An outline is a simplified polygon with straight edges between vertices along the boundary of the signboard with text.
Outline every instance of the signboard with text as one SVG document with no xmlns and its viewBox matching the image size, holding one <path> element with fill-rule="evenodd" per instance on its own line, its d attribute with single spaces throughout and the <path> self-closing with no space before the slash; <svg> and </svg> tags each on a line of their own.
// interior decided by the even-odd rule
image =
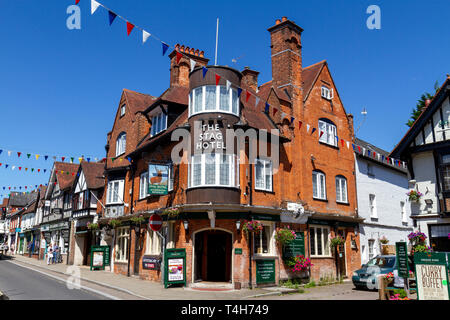
<svg viewBox="0 0 450 320">
<path fill-rule="evenodd" d="M 305 244 L 304 233 L 302 232 L 296 232 L 296 239 L 286 244 L 283 248 L 283 258 L 288 258 L 295 257 L 298 255 L 305 255 Z"/>
<path fill-rule="evenodd" d="M 161 263 L 161 259 L 160 257 L 148 256 L 144 256 L 142 260 L 142 265 L 143 269 L 150 270 L 160 270 Z"/>
<path fill-rule="evenodd" d="M 256 260 L 256 283 L 259 284 L 266 284 L 275 283 L 275 260 Z"/>
<path fill-rule="evenodd" d="M 396 258 L 397 262 L 398 276 L 402 278 L 408 278 L 409 276 L 408 258 L 407 243 L 405 242 L 396 242 Z"/>
<path fill-rule="evenodd" d="M 186 285 L 186 249 L 182 248 L 178 248 L 174 249 L 166 249 L 164 256 L 164 280 L 165 288 L 171 284 L 182 284 Z"/>
<path fill-rule="evenodd" d="M 417 288 L 417 296 L 418 300 L 449 300 L 449 297 L 448 270 L 446 258 L 446 253 L 421 253 L 423 252 L 414 254 L 415 269 Z"/>
<path fill-rule="evenodd" d="M 168 194 L 168 184 L 169 166 L 167 165 L 153 164 L 149 164 L 148 177 L 148 195 L 164 195 Z"/>
<path fill-rule="evenodd" d="M 108 246 L 98 246 L 94 245 L 96 246 L 91 246 L 91 263 L 90 270 L 100 269 L 104 270 L 106 265 L 110 265 L 110 247 Z"/>
</svg>

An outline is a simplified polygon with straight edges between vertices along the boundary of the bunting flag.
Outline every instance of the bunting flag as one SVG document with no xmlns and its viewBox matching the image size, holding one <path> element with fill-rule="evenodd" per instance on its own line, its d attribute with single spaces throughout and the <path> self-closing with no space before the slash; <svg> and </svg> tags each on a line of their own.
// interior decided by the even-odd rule
<svg viewBox="0 0 450 320">
<path fill-rule="evenodd" d="M 273 115 L 274 117 L 277 112 L 278 111 L 277 108 L 273 108 Z"/>
<path fill-rule="evenodd" d="M 341 139 L 341 144 L 343 148 L 345 143 L 344 139 Z"/>
<path fill-rule="evenodd" d="M 299 121 L 299 131 L 301 129 L 302 125 L 302 121 Z"/>
<path fill-rule="evenodd" d="M 108 9 L 109 25 L 111 26 L 113 22 L 117 16 L 115 13 L 109 10 Z"/>
<path fill-rule="evenodd" d="M 361 147 L 359 146 L 357 146 L 359 152 L 361 152 Z"/>
<path fill-rule="evenodd" d="M 166 43 L 162 42 L 162 55 L 164 56 L 169 47 Z"/>
<path fill-rule="evenodd" d="M 182 54 L 180 52 L 176 51 L 176 64 L 180 64 L 179 63 L 182 57 Z"/>
<path fill-rule="evenodd" d="M 76 0 L 75 3 L 75 5 L 79 5 L 78 4 L 80 0 Z"/>
<path fill-rule="evenodd" d="M 314 126 L 311 133 L 311 136 L 316 130 L 316 128 Z"/>
<path fill-rule="evenodd" d="M 371 152 L 370 154 L 370 150 L 368 150 L 368 156 L 370 156 Z"/>
<path fill-rule="evenodd" d="M 324 133 L 324 131 L 320 131 L 319 138 L 320 139 Z"/>
<path fill-rule="evenodd" d="M 129 36 L 132 31 L 134 27 L 134 24 L 131 23 L 127 21 L 126 26 L 127 24 L 127 35 Z"/>
<path fill-rule="evenodd" d="M 217 74 L 215 74 L 215 78 L 216 86 L 218 86 L 221 78 L 221 76 Z"/>
<path fill-rule="evenodd" d="M 238 95 L 238 99 L 240 97 L 242 92 L 242 88 L 237 88 Z"/>
<path fill-rule="evenodd" d="M 310 126 L 311 125 L 307 124 L 307 133 L 309 133 Z"/>
<path fill-rule="evenodd" d="M 65 157 L 60 158 L 62 159 L 62 163 L 63 161 L 64 163 Z"/>
<path fill-rule="evenodd" d="M 44 157 L 45 160 L 48 160 L 48 157 L 50 156 L 46 155 Z"/>
<path fill-rule="evenodd" d="M 291 127 L 293 125 L 295 118 L 293 117 L 291 117 L 291 123 L 290 121 Z"/>
<path fill-rule="evenodd" d="M 98 1 L 92 0 L 91 1 L 91 15 L 93 15 L 99 6 L 101 4 L 97 2 Z"/>
<path fill-rule="evenodd" d="M 349 141 L 346 142 L 347 146 L 347 149 L 349 149 L 349 145 L 350 145 Z"/>
<path fill-rule="evenodd" d="M 246 101 L 247 103 L 249 99 L 251 94 L 247 89 L 246 91 Z"/>
<path fill-rule="evenodd" d="M 17 152 L 19 159 L 21 155 L 21 152 Z"/>
<path fill-rule="evenodd" d="M 207 68 L 203 66 L 202 68 L 203 72 L 203 78 L 205 78 L 206 74 L 208 71 L 208 69 Z"/>
<path fill-rule="evenodd" d="M 150 33 L 144 30 L 142 30 L 142 36 L 143 42 L 144 44 L 151 35 Z"/>
<path fill-rule="evenodd" d="M 36 154 L 35 156 L 37 161 L 39 159 L 40 155 Z"/>
<path fill-rule="evenodd" d="M 194 69 L 196 64 L 196 61 L 192 59 L 190 59 L 191 73 Z"/>
<path fill-rule="evenodd" d="M 269 103 L 266 102 L 265 105 L 265 113 L 268 114 L 269 113 L 269 109 L 270 107 Z"/>
<path fill-rule="evenodd" d="M 0 155 L 3 151 L 4 150 L 0 150 Z"/>
<path fill-rule="evenodd" d="M 228 92 L 231 86 L 231 82 L 228 80 L 226 80 L 226 88 L 227 92 Z"/>
<path fill-rule="evenodd" d="M 31 155 L 32 154 L 27 154 L 27 158 L 29 159 Z"/>
<path fill-rule="evenodd" d="M 260 101 L 260 98 L 256 96 L 255 97 L 255 109 L 257 107 Z"/>
<path fill-rule="evenodd" d="M 74 162 L 74 158 L 72 157 L 70 159 L 72 160 L 70 160 L 72 164 Z"/>
</svg>

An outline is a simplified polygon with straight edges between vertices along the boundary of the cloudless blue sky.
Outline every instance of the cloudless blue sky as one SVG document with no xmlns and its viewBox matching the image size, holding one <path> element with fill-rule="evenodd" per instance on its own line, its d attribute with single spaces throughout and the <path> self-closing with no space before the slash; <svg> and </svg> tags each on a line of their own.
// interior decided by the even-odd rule
<svg viewBox="0 0 450 320">
<path fill-rule="evenodd" d="M 436 80 L 441 85 L 450 71 L 450 40 L 448 28 L 450 0 L 411 1 L 325 1 L 184 1 L 100 0 L 99 2 L 171 45 L 178 43 L 203 50 L 213 65 L 215 44 L 216 18 L 220 19 L 219 42 L 219 64 L 232 66 L 240 70 L 246 65 L 260 72 L 259 84 L 271 80 L 270 39 L 267 28 L 275 24 L 275 19 L 286 16 L 304 29 L 302 37 L 303 67 L 327 59 L 345 109 L 355 115 L 355 130 L 362 119 L 360 113 L 364 106 L 368 111 L 367 120 L 358 132 L 359 137 L 389 151 L 398 143 L 407 130 L 405 124 L 416 101 L 424 91 L 432 91 Z M 140 32 L 136 29 L 127 37 L 125 23 L 118 19 L 109 27 L 107 11 L 100 6 L 92 16 L 90 12 L 90 0 L 81 0 L 81 30 L 67 30 L 67 7 L 75 2 L 62 0 L 37 1 L 27 0 L 0 0 L 0 112 L 0 150 L 0 163 L 25 167 L 51 169 L 52 156 L 78 157 L 82 155 L 101 158 L 105 156 L 106 133 L 111 130 L 122 88 L 158 96 L 169 86 L 169 59 L 161 54 L 161 44 L 151 37 L 143 46 Z M 3 186 L 21 186 L 47 183 L 49 174 L 7 170 L 3 164 L 0 168 L 0 195 L 6 195 Z M 369 30 L 366 26 L 366 9 L 371 3 L 381 7 L 381 30 Z M 19 160 L 16 153 L 8 157 L 7 150 L 24 152 Z M 42 159 L 45 154 L 51 155 L 47 162 Z M 33 156 L 41 153 L 41 158 L 37 161 Z M 27 152 L 33 153 L 30 159 L 25 158 Z M 239 57 L 238 63 L 233 63 L 231 59 Z"/>
</svg>

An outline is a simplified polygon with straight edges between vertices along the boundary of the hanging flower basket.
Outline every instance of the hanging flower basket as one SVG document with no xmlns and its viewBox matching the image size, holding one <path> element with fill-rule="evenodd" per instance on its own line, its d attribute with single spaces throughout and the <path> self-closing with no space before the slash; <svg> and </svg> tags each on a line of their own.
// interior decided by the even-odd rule
<svg viewBox="0 0 450 320">
<path fill-rule="evenodd" d="M 424 233 L 418 231 L 416 232 L 411 232 L 408 236 L 408 240 L 410 241 L 411 245 L 415 246 L 420 245 L 424 245 L 427 237 Z"/>
<path fill-rule="evenodd" d="M 332 237 L 330 240 L 330 247 L 334 248 L 335 247 L 339 246 L 345 243 L 345 240 L 340 236 L 335 236 L 337 237 Z"/>
<path fill-rule="evenodd" d="M 99 227 L 98 223 L 87 223 L 87 228 L 92 231 L 98 230 L 99 228 Z"/>
<path fill-rule="evenodd" d="M 389 242 L 389 240 L 384 236 L 380 238 L 379 241 L 381 244 L 388 244 Z"/>
<path fill-rule="evenodd" d="M 111 219 L 113 220 L 109 221 L 109 225 L 113 228 L 116 228 L 121 225 L 121 221 L 117 219 Z"/>
<path fill-rule="evenodd" d="M 299 273 L 305 271 L 311 266 L 313 266 L 309 258 L 307 258 L 302 255 L 297 255 L 296 257 L 290 258 L 286 260 L 285 261 L 286 265 L 291 268 L 291 271 L 295 273 Z"/>
<path fill-rule="evenodd" d="M 407 194 L 411 202 L 419 202 L 421 197 L 424 195 L 418 191 L 414 190 L 410 190 Z"/>
<path fill-rule="evenodd" d="M 167 214 L 169 218 L 175 218 L 179 216 L 180 212 L 181 211 L 177 208 L 168 208 L 163 211 L 163 214 Z"/>
<path fill-rule="evenodd" d="M 248 233 L 255 232 L 259 232 L 263 230 L 263 226 L 261 222 L 256 220 L 246 221 L 248 220 L 244 221 L 243 228 L 244 232 Z"/>
<path fill-rule="evenodd" d="M 146 219 L 142 216 L 144 215 L 140 215 L 136 217 L 132 217 L 131 220 L 133 224 L 138 225 L 142 224 L 145 220 Z"/>
<path fill-rule="evenodd" d="M 296 235 L 295 231 L 291 230 L 288 225 L 288 228 L 279 228 L 277 229 L 275 237 L 276 241 L 283 245 L 287 244 L 296 239 Z"/>
</svg>

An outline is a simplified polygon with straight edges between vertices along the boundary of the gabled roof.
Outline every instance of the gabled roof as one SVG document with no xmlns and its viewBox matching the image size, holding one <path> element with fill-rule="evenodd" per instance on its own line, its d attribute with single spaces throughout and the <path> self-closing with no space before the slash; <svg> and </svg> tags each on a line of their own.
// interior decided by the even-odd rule
<svg viewBox="0 0 450 320">
<path fill-rule="evenodd" d="M 67 163 L 59 162 L 55 162 L 54 165 L 54 169 L 56 174 L 56 178 L 59 185 L 60 190 L 64 190 L 69 188 L 73 186 L 72 185 L 75 179 L 75 175 L 72 175 L 72 173 L 76 173 L 78 170 L 79 164 Z"/>
<path fill-rule="evenodd" d="M 127 89 L 123 89 L 123 95 L 125 96 L 126 102 L 127 105 L 133 116 L 138 112 L 144 110 L 149 106 L 154 103 L 154 102 L 157 98 L 153 97 L 153 96 L 141 93 Z"/>
<path fill-rule="evenodd" d="M 147 107 L 143 112 L 146 113 L 158 105 L 163 102 L 174 103 L 187 106 L 189 102 L 189 88 L 181 86 L 172 86 L 166 90 Z"/>
<path fill-rule="evenodd" d="M 4 198 L 1 205 L 0 206 L 0 207 L 4 208 L 2 207 L 7 207 L 8 205 L 8 198 Z"/>
<path fill-rule="evenodd" d="M 385 157 L 389 157 L 389 152 L 375 146 L 361 139 L 355 137 L 355 144 L 356 144 L 368 150 L 376 152 L 376 153 L 384 156 Z M 396 170 L 406 174 L 407 173 L 407 169 L 402 166 L 400 167 L 394 165 L 388 164 L 384 161 L 380 161 L 377 159 L 358 153 L 355 154 L 363 158 L 377 163 L 386 167 L 388 167 L 394 170 Z"/>
<path fill-rule="evenodd" d="M 8 206 L 13 207 L 24 207 L 28 205 L 30 203 L 36 198 L 37 198 L 37 192 L 28 193 L 18 192 L 11 192 L 10 198 L 9 199 Z"/>
<path fill-rule="evenodd" d="M 439 108 L 443 102 L 450 94 L 450 77 L 447 77 L 443 84 L 433 98 L 428 106 L 423 108 L 422 112 L 409 129 L 399 143 L 398 143 L 390 154 L 391 157 L 401 158 L 403 153 L 414 140 L 417 135 L 427 123 L 428 121 Z"/>
<path fill-rule="evenodd" d="M 105 184 L 105 179 L 103 176 L 105 168 L 103 163 L 87 162 L 82 162 L 81 165 L 81 171 L 82 169 L 87 184 L 87 188 L 90 189 L 96 189 L 103 188 Z"/>
</svg>

